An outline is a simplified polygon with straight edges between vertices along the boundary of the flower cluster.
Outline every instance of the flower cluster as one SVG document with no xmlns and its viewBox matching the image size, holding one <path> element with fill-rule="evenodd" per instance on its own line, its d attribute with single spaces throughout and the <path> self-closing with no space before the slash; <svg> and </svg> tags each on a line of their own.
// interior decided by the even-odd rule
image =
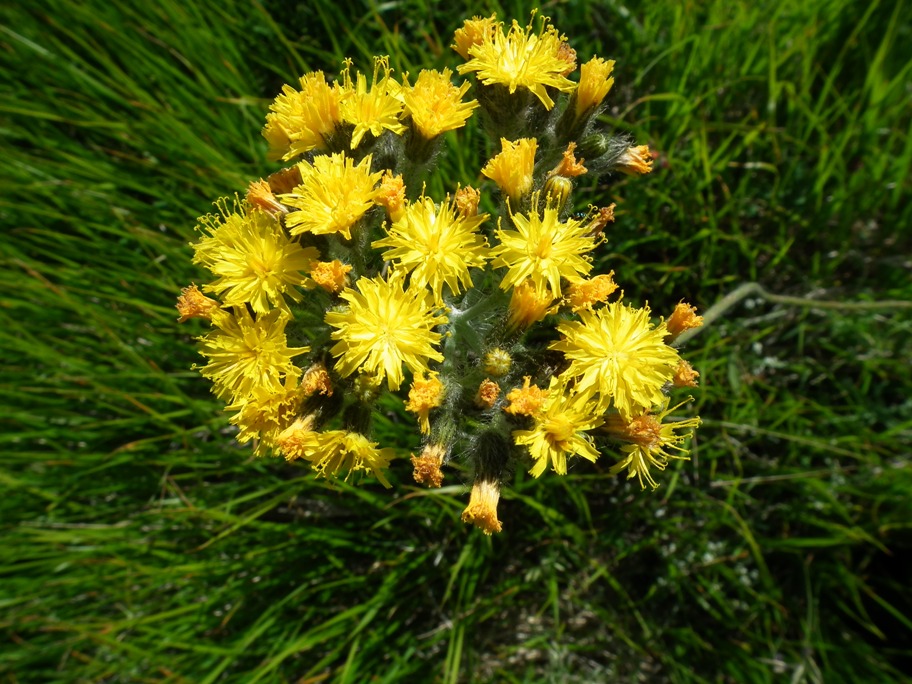
<svg viewBox="0 0 912 684">
<path fill-rule="evenodd" d="M 609 133 L 598 119 L 612 86 L 614 62 L 595 56 L 577 69 L 577 54 L 546 18 L 506 26 L 494 17 L 468 19 L 455 34 L 453 47 L 465 62 L 455 70 L 475 79 L 455 84 L 452 70 L 422 70 L 413 81 L 394 72 L 387 57 L 376 57 L 370 78 L 346 62 L 333 82 L 320 71 L 302 76 L 297 88 L 287 85 L 271 105 L 263 132 L 271 157 L 291 165 L 250 184 L 245 198 L 218 200 L 216 212 L 199 219 L 194 260 L 213 274 L 208 283 L 186 287 L 177 302 L 181 321 L 201 317 L 212 327 L 199 338 L 202 373 L 225 404 L 240 443 L 252 442 L 256 454 L 308 462 L 317 475 L 329 478 L 373 477 L 388 487 L 387 470 L 403 445 L 380 445 L 370 439 L 379 401 L 389 411 L 391 395 L 415 427 L 414 480 L 438 488 L 447 464 L 459 463 L 475 481 L 463 519 L 489 534 L 502 529 L 496 512 L 503 482 L 518 464 L 537 478 L 549 471 L 564 476 L 579 458 L 592 462 L 615 459 L 609 473 L 623 473 L 655 489 L 657 472 L 687 453 L 682 445 L 700 419 L 671 419 L 670 395 L 676 388 L 696 386 L 698 374 L 680 355 L 675 342 L 681 333 L 702 323 L 692 306 L 682 302 L 664 319 L 625 299 L 611 273 L 593 274 L 595 253 L 614 214 L 614 204 L 576 213 L 573 196 L 580 179 L 651 171 L 649 147 Z M 490 159 L 443 197 L 428 195 L 426 183 L 444 146 L 444 133 L 462 128 L 473 115 L 490 140 Z"/>
</svg>

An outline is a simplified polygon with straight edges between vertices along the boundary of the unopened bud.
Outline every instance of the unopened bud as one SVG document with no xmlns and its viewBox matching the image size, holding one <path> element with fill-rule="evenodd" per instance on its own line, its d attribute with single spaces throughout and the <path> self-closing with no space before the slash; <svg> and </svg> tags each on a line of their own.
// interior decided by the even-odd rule
<svg viewBox="0 0 912 684">
<path fill-rule="evenodd" d="M 578 148 L 581 155 L 587 159 L 596 159 L 602 156 L 608 152 L 611 146 L 611 137 L 601 134 L 593 134 L 586 137 L 581 140 Z"/>
<path fill-rule="evenodd" d="M 563 211 L 568 201 L 573 189 L 573 185 L 572 181 L 565 177 L 556 175 L 548 179 L 545 183 L 544 188 L 549 206 L 554 206 L 559 213 Z"/>
<path fill-rule="evenodd" d="M 498 347 L 488 352 L 483 359 L 483 368 L 485 373 L 498 377 L 506 375 L 510 370 L 512 366 L 512 356 L 505 350 Z"/>
</svg>

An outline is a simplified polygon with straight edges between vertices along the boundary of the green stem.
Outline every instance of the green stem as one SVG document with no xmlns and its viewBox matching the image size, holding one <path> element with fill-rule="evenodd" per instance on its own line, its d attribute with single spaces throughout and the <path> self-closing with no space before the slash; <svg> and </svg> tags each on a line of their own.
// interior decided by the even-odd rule
<svg viewBox="0 0 912 684">
<path fill-rule="evenodd" d="M 757 282 L 749 282 L 739 286 L 708 309 L 703 315 L 703 326 L 683 332 L 675 342 L 674 347 L 681 346 L 710 325 L 743 300 L 751 296 L 757 296 L 771 303 L 810 308 L 850 311 L 871 311 L 889 309 L 912 309 L 912 301 L 902 300 L 858 301 L 842 301 L 824 300 L 772 294 Z"/>
</svg>

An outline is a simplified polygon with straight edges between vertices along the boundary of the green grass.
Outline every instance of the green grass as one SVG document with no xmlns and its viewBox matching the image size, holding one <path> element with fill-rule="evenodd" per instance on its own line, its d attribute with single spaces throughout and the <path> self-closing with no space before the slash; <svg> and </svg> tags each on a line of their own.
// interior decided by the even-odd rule
<svg viewBox="0 0 912 684">
<path fill-rule="evenodd" d="M 750 296 L 731 307 L 688 345 L 687 356 L 703 375 L 695 402 L 703 421 L 690 462 L 675 465 L 652 496 L 608 475 L 605 463 L 536 481 L 519 472 L 500 505 L 505 532 L 491 539 L 460 523 L 467 479 L 452 471 L 439 492 L 414 488 L 404 458 L 392 467 L 393 488 L 329 486 L 298 468 L 258 459 L 234 443 L 223 412 L 195 371 L 194 324 L 177 327 L 172 303 L 181 286 L 203 277 L 189 262 L 193 222 L 219 196 L 244 190 L 247 180 L 271 171 L 259 133 L 269 98 L 304 69 L 336 70 L 345 54 L 365 68 L 371 55 L 389 53 L 398 69 L 456 64 L 447 44 L 460 19 L 496 6 L 433 7 L 421 1 L 369 4 L 244 2 L 74 3 L 53 0 L 0 8 L 0 188 L 0 345 L 0 487 L 0 677 L 3 681 L 522 682 L 664 681 L 683 682 L 887 682 L 912 674 L 912 602 L 907 583 L 912 554 L 910 309 L 876 302 L 910 299 L 912 143 L 909 98 L 912 9 L 907 2 L 732 3 L 550 4 L 544 8 L 585 60 L 594 52 L 619 60 L 610 121 L 660 151 L 656 172 L 644 178 L 606 181 L 579 196 L 619 205 L 601 267 L 614 269 L 629 298 L 665 312 L 682 297 L 706 309 L 745 282 L 758 281 L 773 295 L 841 303 L 870 302 L 868 309 Z M 485 151 L 471 129 L 441 160 L 442 175 L 473 182 Z M 529 5 L 509 2 L 499 15 L 526 18 Z M 393 415 L 382 431 L 411 440 Z"/>
</svg>

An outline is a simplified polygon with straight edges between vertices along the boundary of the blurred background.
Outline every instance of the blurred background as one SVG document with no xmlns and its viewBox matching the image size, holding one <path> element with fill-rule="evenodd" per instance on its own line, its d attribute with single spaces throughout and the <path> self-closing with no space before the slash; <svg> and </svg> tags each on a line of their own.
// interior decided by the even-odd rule
<svg viewBox="0 0 912 684">
<path fill-rule="evenodd" d="M 911 301 L 912 13 L 908 2 L 706 0 L 702 2 L 545 2 L 541 6 L 585 62 L 594 54 L 618 60 L 608 119 L 658 154 L 652 175 L 582 184 L 575 196 L 580 205 L 618 203 L 598 270 L 614 270 L 629 300 L 666 313 L 682 298 L 705 310 L 748 281 L 764 286 L 739 300 L 688 344 L 685 355 L 702 374 L 694 402 L 703 420 L 688 461 L 672 464 L 655 494 L 607 474 L 611 459 L 534 482 L 520 471 L 500 504 L 504 533 L 489 538 L 458 520 L 467 499 L 466 477 L 451 469 L 441 491 L 415 488 L 405 448 L 389 474 L 394 487 L 330 485 L 278 460 L 258 460 L 234 442 L 225 414 L 195 370 L 197 321 L 178 327 L 173 303 L 182 286 L 206 277 L 190 263 L 194 221 L 217 199 L 272 171 L 260 133 L 270 99 L 306 70 L 336 74 L 345 55 L 366 71 L 374 54 L 389 54 L 396 71 L 458 65 L 451 34 L 473 13 L 527 21 L 531 3 L 184 0 L 49 0 L 0 6 L 0 283 L 0 535 L 0 679 L 5 682 L 889 682 L 912 676 L 912 498 Z M 452 136 L 439 168 L 447 186 L 476 182 L 488 151 L 470 128 Z M 419 446 L 411 419 L 392 413 L 380 428 L 380 442 Z"/>
</svg>

